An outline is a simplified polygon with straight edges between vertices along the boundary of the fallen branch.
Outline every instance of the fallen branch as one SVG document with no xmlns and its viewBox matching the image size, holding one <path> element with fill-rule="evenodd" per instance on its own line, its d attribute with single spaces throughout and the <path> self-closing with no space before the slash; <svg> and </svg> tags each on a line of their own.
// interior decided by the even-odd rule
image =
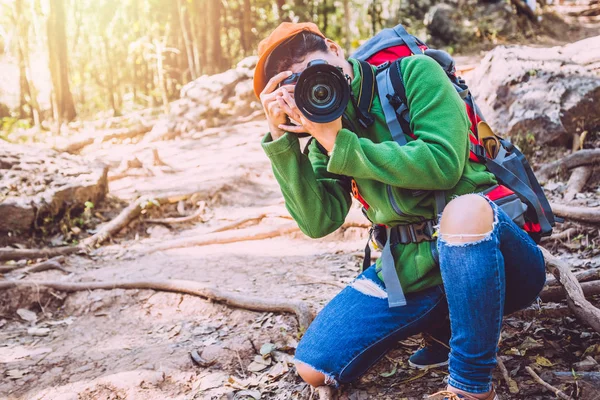
<svg viewBox="0 0 600 400">
<path fill-rule="evenodd" d="M 507 384 L 510 392 L 511 394 L 515 394 L 519 393 L 519 389 L 518 385 L 516 381 L 510 377 L 509 373 L 501 358 L 497 356 L 497 364 L 503 376 L 503 377 Z"/>
<path fill-rule="evenodd" d="M 526 365 L 525 369 L 534 380 L 548 390 L 554 393 L 556 397 L 558 397 L 565 400 L 569 400 L 572 398 L 571 397 L 565 394 L 565 393 L 558 389 L 552 386 L 544 381 L 535 373 L 531 367 L 527 366 Z"/>
<path fill-rule="evenodd" d="M 0 290 L 26 286 L 45 287 L 61 291 L 71 292 L 91 290 L 134 289 L 146 289 L 187 294 L 202 297 L 234 307 L 263 312 L 283 312 L 292 313 L 297 316 L 300 329 L 302 332 L 312 323 L 313 315 L 306 303 L 301 301 L 265 299 L 264 297 L 258 297 L 229 292 L 213 287 L 208 287 L 198 282 L 186 280 L 127 281 L 99 282 L 71 282 L 49 281 L 22 280 L 20 281 L 0 281 Z"/>
<path fill-rule="evenodd" d="M 566 230 L 556 234 L 552 234 L 551 236 L 542 238 L 542 242 L 545 242 L 555 240 L 559 241 L 567 239 L 570 239 L 571 237 L 576 235 L 577 231 L 575 228 L 568 228 Z"/>
<path fill-rule="evenodd" d="M 599 333 L 600 331 L 600 310 L 595 307 L 585 298 L 583 289 L 571 271 L 569 266 L 564 262 L 558 258 L 553 256 L 545 249 L 540 247 L 546 261 L 546 267 L 555 277 L 564 288 L 566 292 L 567 303 L 573 312 L 581 321 L 586 323 Z M 592 283 L 586 283 L 583 285 L 589 285 Z"/>
<path fill-rule="evenodd" d="M 63 268 L 61 264 L 63 263 L 65 259 L 64 256 L 59 256 L 33 265 L 21 271 L 26 274 L 45 271 L 50 270 L 59 270 L 65 273 L 69 273 L 70 272 Z"/>
<path fill-rule="evenodd" d="M 118 232 L 130 223 L 130 221 L 139 216 L 148 206 L 165 204 L 166 203 L 172 203 L 187 199 L 194 194 L 168 194 L 154 197 L 152 196 L 142 196 L 123 210 L 121 212 L 118 216 L 106 224 L 94 235 L 85 239 L 81 243 L 81 245 L 87 247 L 94 247 L 99 245 L 110 237 Z"/>
<path fill-rule="evenodd" d="M 567 190 L 563 196 L 563 200 L 568 202 L 574 199 L 578 193 L 582 191 L 590 177 L 592 173 L 593 167 L 591 166 L 581 166 L 574 169 L 573 170 L 569 179 L 567 183 Z"/>
<path fill-rule="evenodd" d="M 600 268 L 591 268 L 593 269 L 586 270 L 575 274 L 575 277 L 579 283 L 600 280 Z M 556 286 L 560 284 L 555 278 L 551 278 L 546 281 L 546 286 Z M 584 292 L 585 294 L 585 289 Z"/>
<path fill-rule="evenodd" d="M 563 170 L 572 169 L 584 165 L 589 165 L 600 162 L 600 149 L 585 149 L 573 153 L 553 162 L 542 165 L 536 172 L 537 178 L 541 181 L 545 181 Z"/>
<path fill-rule="evenodd" d="M 591 223 L 600 223 L 600 207 L 591 208 L 589 207 L 581 207 L 569 206 L 561 204 L 551 203 L 551 207 L 554 214 L 568 219 Z"/>
<path fill-rule="evenodd" d="M 4 248 L 0 248 L 0 261 L 26 259 L 47 258 L 58 257 L 56 256 L 75 254 L 84 250 L 78 246 L 62 246 L 62 247 L 38 249 L 22 249 Z"/>
<path fill-rule="evenodd" d="M 541 300 L 545 302 L 557 302 L 566 299 L 566 290 L 561 286 L 551 286 L 545 288 L 540 294 Z M 589 297 L 593 296 L 600 295 L 600 281 L 593 281 L 591 282 L 586 282 L 579 284 L 583 294 L 585 297 Z M 590 304 L 591 308 L 594 306 Z M 598 310 L 598 311 L 600 315 L 600 310 Z"/>
</svg>

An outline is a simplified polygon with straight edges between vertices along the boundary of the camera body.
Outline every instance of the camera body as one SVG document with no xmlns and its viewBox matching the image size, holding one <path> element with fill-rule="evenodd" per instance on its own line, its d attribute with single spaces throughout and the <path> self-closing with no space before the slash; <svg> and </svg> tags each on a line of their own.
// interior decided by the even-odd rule
<svg viewBox="0 0 600 400">
<path fill-rule="evenodd" d="M 333 121 L 340 117 L 343 113 L 350 99 L 350 87 L 348 79 L 341 68 L 330 65 L 325 60 L 317 59 L 308 63 L 307 68 L 300 73 L 295 73 L 290 76 L 281 82 L 280 86 L 283 85 L 295 84 L 294 95 L 297 107 L 308 120 L 319 123 L 325 123 Z"/>
</svg>

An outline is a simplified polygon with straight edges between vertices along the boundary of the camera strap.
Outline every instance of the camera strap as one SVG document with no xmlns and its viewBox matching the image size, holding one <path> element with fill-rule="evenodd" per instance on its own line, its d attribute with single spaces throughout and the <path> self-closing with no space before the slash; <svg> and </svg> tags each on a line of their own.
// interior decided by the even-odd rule
<svg viewBox="0 0 600 400">
<path fill-rule="evenodd" d="M 371 109 L 375 92 L 375 81 L 376 79 L 375 74 L 370 64 L 365 61 L 358 60 L 362 79 L 359 93 L 357 101 L 353 98 L 354 105 L 357 111 L 357 116 L 360 124 L 365 128 L 370 126 L 374 123 L 374 118 L 371 113 Z"/>
</svg>

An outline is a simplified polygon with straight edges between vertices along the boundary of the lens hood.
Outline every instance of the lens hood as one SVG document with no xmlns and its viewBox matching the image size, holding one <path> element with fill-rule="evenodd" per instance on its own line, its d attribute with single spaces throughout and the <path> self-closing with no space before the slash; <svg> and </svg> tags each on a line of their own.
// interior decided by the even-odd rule
<svg viewBox="0 0 600 400">
<path fill-rule="evenodd" d="M 350 88 L 345 75 L 341 68 L 330 65 L 324 60 L 313 60 L 308 65 L 306 69 L 300 74 L 294 90 L 294 95 L 297 106 L 304 116 L 311 121 L 319 123 L 325 123 L 333 121 L 340 117 L 343 113 L 347 105 L 350 98 Z"/>
</svg>

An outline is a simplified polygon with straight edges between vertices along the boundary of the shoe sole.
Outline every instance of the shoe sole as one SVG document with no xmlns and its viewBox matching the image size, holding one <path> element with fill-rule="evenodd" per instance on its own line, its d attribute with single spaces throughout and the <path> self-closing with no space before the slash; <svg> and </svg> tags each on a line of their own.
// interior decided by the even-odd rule
<svg viewBox="0 0 600 400">
<path fill-rule="evenodd" d="M 419 365 L 414 363 L 409 360 L 408 362 L 409 366 L 418 369 L 428 369 L 440 367 L 448 365 L 448 361 L 443 362 L 441 363 L 425 365 Z"/>
</svg>

